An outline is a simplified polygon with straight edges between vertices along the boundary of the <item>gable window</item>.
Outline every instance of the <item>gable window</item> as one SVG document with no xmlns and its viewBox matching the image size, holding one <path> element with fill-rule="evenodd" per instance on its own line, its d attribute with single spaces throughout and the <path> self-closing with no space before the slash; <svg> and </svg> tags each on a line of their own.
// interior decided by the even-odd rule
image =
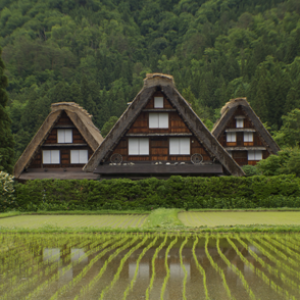
<svg viewBox="0 0 300 300">
<path fill-rule="evenodd" d="M 247 143 L 253 143 L 253 132 L 244 132 L 244 142 Z"/>
<path fill-rule="evenodd" d="M 149 113 L 149 128 L 169 128 L 169 117 L 168 113 Z"/>
<path fill-rule="evenodd" d="M 57 143 L 72 143 L 73 141 L 72 133 L 72 129 L 58 129 L 57 132 Z"/>
<path fill-rule="evenodd" d="M 58 150 L 44 150 L 42 151 L 43 155 L 43 164 L 60 164 L 60 151 Z"/>
<path fill-rule="evenodd" d="M 71 164 L 86 164 L 88 161 L 88 150 L 71 150 Z"/>
<path fill-rule="evenodd" d="M 162 97 L 154 97 L 154 108 L 163 108 L 164 106 L 164 98 Z"/>
<path fill-rule="evenodd" d="M 244 119 L 240 118 L 237 118 L 236 121 L 236 128 L 244 128 Z"/>
<path fill-rule="evenodd" d="M 231 143 L 236 143 L 236 133 L 234 132 L 227 132 L 226 135 L 226 142 Z"/>
<path fill-rule="evenodd" d="M 250 150 L 252 151 L 248 151 L 248 161 L 257 161 L 262 160 L 262 150 Z"/>
<path fill-rule="evenodd" d="M 170 138 L 169 141 L 169 154 L 172 155 L 190 155 L 190 138 Z"/>
<path fill-rule="evenodd" d="M 147 138 L 129 138 L 128 141 L 128 155 L 149 155 L 149 139 Z"/>
</svg>

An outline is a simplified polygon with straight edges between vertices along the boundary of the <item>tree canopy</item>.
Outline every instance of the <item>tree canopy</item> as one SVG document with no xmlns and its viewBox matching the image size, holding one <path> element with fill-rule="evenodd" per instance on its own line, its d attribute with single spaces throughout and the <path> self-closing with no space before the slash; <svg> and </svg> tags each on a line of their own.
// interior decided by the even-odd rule
<svg viewBox="0 0 300 300">
<path fill-rule="evenodd" d="M 7 90 L 9 94 L 8 112 L 12 121 L 12 131 L 16 140 L 15 150 L 18 157 L 49 112 L 50 103 L 62 101 L 74 101 L 86 108 L 94 117 L 95 124 L 101 129 L 111 116 L 119 117 L 142 86 L 146 72 L 160 72 L 172 74 L 178 90 L 189 97 L 193 107 L 205 120 L 208 127 L 216 120 L 220 107 L 230 99 L 236 97 L 246 97 L 263 122 L 267 122 L 272 130 L 277 130 L 283 125 L 281 116 L 300 106 L 300 4 L 298 0 L 154 0 L 139 1 L 135 0 L 90 1 L 82 0 L 65 1 L 61 0 L 5 0 L 0 3 L 0 45 L 3 49 L 3 59 L 7 67 L 6 74 L 9 78 Z"/>
</svg>

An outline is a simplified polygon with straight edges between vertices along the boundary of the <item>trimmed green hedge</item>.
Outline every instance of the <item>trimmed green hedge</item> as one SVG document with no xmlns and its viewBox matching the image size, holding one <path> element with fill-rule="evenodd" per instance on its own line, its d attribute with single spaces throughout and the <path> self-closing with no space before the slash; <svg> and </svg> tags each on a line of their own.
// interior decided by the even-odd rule
<svg viewBox="0 0 300 300">
<path fill-rule="evenodd" d="M 15 193 L 19 211 L 54 210 L 100 210 L 105 209 L 128 210 L 151 210 L 159 207 L 172 208 L 183 208 L 187 209 L 194 208 L 253 208 L 264 207 L 268 208 L 287 207 L 300 207 L 300 179 L 292 175 L 269 177 L 262 176 L 244 177 L 187 177 L 173 176 L 167 180 L 161 180 L 153 178 L 137 181 L 126 179 L 119 179 L 98 181 L 86 180 L 37 180 L 29 181 L 25 184 L 16 184 Z"/>
</svg>

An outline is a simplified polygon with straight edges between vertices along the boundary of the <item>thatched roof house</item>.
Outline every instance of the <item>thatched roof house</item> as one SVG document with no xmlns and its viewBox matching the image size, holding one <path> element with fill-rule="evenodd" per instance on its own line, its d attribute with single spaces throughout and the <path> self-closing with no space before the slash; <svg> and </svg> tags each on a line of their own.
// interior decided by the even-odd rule
<svg viewBox="0 0 300 300">
<path fill-rule="evenodd" d="M 228 175 L 243 176 L 244 172 L 225 150 L 197 116 L 189 104 L 176 89 L 173 77 L 165 74 L 148 74 L 144 81 L 144 86 L 131 103 L 90 159 L 83 170 L 100 174 L 103 178 L 122 177 L 138 178 L 148 176 L 168 176 L 176 174 L 183 175 Z"/>
<path fill-rule="evenodd" d="M 84 178 L 93 179 L 98 177 L 93 174 L 82 172 L 82 168 L 103 140 L 99 130 L 92 122 L 92 116 L 85 110 L 76 103 L 67 102 L 52 104 L 50 113 L 29 144 L 15 165 L 14 170 L 14 175 L 17 179 L 22 180 L 47 178 L 70 179 L 82 179 Z"/>
<path fill-rule="evenodd" d="M 280 149 L 268 131 L 264 126 L 259 118 L 252 109 L 246 98 L 237 98 L 229 101 L 225 105 L 221 110 L 221 117 L 214 126 L 212 133 L 235 160 L 240 165 L 255 165 L 259 160 L 267 158 L 271 154 L 276 154 Z"/>
</svg>

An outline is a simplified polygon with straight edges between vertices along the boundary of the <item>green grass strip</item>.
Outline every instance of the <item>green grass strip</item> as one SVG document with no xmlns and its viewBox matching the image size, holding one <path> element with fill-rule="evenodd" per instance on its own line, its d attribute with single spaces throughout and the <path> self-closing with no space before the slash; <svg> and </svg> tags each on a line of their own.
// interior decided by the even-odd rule
<svg viewBox="0 0 300 300">
<path fill-rule="evenodd" d="M 119 278 L 124 265 L 127 260 L 132 254 L 134 252 L 142 246 L 143 246 L 149 237 L 149 235 L 146 235 L 142 241 L 134 247 L 129 250 L 122 259 L 121 258 L 120 264 L 116 273 L 114 276 L 114 277 L 110 284 L 108 285 L 102 290 L 99 300 L 103 300 L 105 293 L 107 293 L 114 285 Z"/>
<path fill-rule="evenodd" d="M 210 255 L 208 249 L 209 237 L 210 236 L 206 235 L 205 245 L 205 249 L 206 255 L 210 262 L 213 267 L 221 277 L 223 281 L 223 285 L 226 291 L 229 298 L 230 299 L 235 300 L 235 299 L 232 295 L 229 287 L 227 283 L 225 275 L 223 270 L 219 267 L 217 263 L 215 263 L 213 259 Z"/>
<path fill-rule="evenodd" d="M 177 209 L 170 209 L 161 208 L 154 210 L 149 216 L 147 222 L 143 225 L 148 229 L 157 229 L 161 228 L 165 229 L 172 228 L 170 229 L 182 228 L 184 227 L 182 223 L 178 218 L 178 212 L 181 210 Z"/>
<path fill-rule="evenodd" d="M 182 251 L 185 245 L 188 241 L 188 237 L 187 235 L 185 239 L 182 243 L 179 250 L 179 255 L 181 268 L 183 269 L 184 274 L 183 285 L 182 294 L 183 300 L 187 300 L 186 297 L 186 286 L 187 276 L 187 272 L 185 267 L 183 263 L 182 255 Z"/>
<path fill-rule="evenodd" d="M 136 280 L 138 273 L 139 268 L 139 264 L 141 260 L 145 254 L 150 248 L 154 246 L 158 238 L 157 235 L 150 244 L 145 248 L 144 248 L 142 252 L 139 256 L 136 262 L 136 267 L 134 275 L 130 283 L 126 289 L 123 296 L 123 300 L 127 300 L 126 299 L 129 293 L 132 289 L 136 281 Z"/>
<path fill-rule="evenodd" d="M 165 257 L 165 261 L 166 275 L 164 279 L 163 285 L 161 290 L 160 299 L 162 300 L 164 299 L 164 295 L 168 280 L 169 280 L 170 274 L 170 270 L 168 264 L 168 254 L 172 247 L 177 243 L 178 239 L 178 237 L 176 237 L 169 245 L 167 249 L 166 250 Z"/>
<path fill-rule="evenodd" d="M 284 295 L 287 300 L 296 300 L 296 298 L 294 296 L 290 295 L 288 291 L 284 289 L 279 286 L 272 280 L 262 271 L 257 268 L 253 267 L 255 266 L 247 260 L 238 249 L 236 245 L 233 242 L 231 245 L 239 257 L 252 271 L 254 273 L 259 277 L 269 286 L 276 292 L 280 295 L 284 297 Z"/>
<path fill-rule="evenodd" d="M 126 249 L 136 242 L 136 241 L 140 238 L 136 236 L 130 239 L 131 237 L 127 236 L 123 239 L 122 240 L 122 244 L 127 241 L 125 240 L 131 239 L 126 244 L 119 248 L 112 254 L 109 257 L 104 263 L 104 264 L 97 275 L 90 281 L 88 286 L 84 286 L 80 291 L 80 292 L 74 299 L 74 300 L 79 298 L 82 294 L 87 292 L 87 291 L 92 289 L 92 288 L 101 277 L 106 270 L 108 265 L 118 254 Z M 107 250 L 101 257 L 107 252 L 117 247 L 114 245 L 109 249 L 107 249 Z M 92 268 L 92 266 L 95 262 L 95 257 L 90 263 Z M 77 282 L 73 285 L 76 286 Z M 85 272 L 83 275 L 87 274 Z M 81 278 L 83 277 L 82 275 Z"/>
<path fill-rule="evenodd" d="M 197 245 L 199 240 L 197 235 L 196 237 L 192 248 L 192 252 L 195 263 L 197 268 L 201 274 L 203 278 L 203 283 L 205 295 L 205 299 L 207 300 L 211 300 L 210 299 L 208 292 L 206 281 L 206 274 L 204 269 L 198 261 L 195 251 L 196 245 Z"/>
<path fill-rule="evenodd" d="M 151 264 L 152 266 L 152 274 L 148 288 L 146 290 L 146 300 L 149 300 L 150 294 L 150 292 L 153 286 L 155 277 L 155 260 L 158 254 L 161 250 L 166 244 L 168 236 L 168 234 L 165 234 L 165 237 L 163 241 L 160 245 L 156 250 L 152 258 Z"/>
<path fill-rule="evenodd" d="M 235 274 L 239 277 L 242 282 L 243 285 L 247 292 L 250 297 L 250 299 L 255 300 L 257 299 L 255 295 L 249 286 L 243 274 L 236 266 L 232 264 L 222 252 L 220 248 L 220 239 L 218 236 L 216 246 L 217 244 L 217 249 L 218 253 L 227 266 L 231 268 Z M 227 241 L 232 245 L 233 244 L 231 240 L 227 237 Z"/>
</svg>

